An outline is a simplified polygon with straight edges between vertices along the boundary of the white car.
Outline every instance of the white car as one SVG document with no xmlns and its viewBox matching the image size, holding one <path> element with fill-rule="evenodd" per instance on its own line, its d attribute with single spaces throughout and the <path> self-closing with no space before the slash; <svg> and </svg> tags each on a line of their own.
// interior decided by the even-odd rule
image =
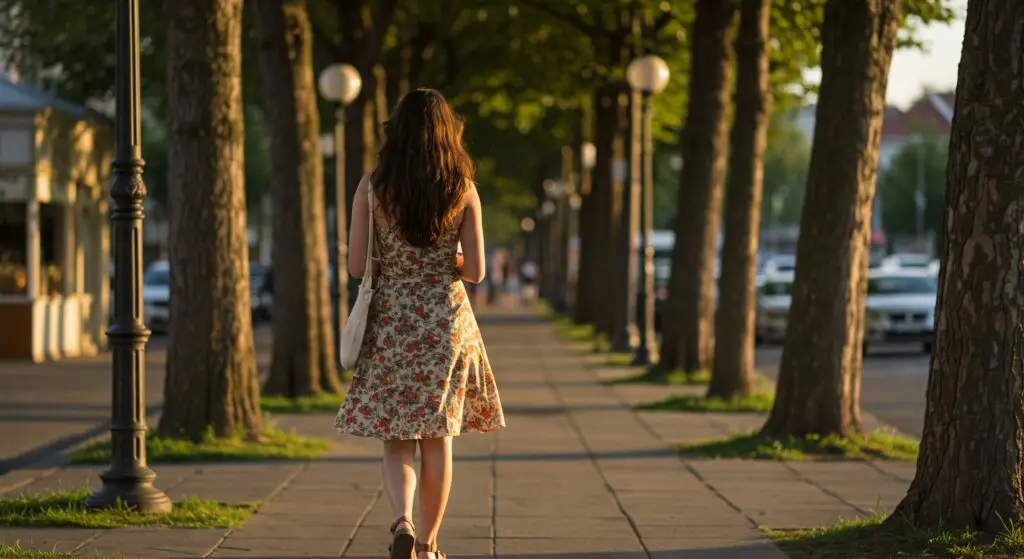
<svg viewBox="0 0 1024 559">
<path fill-rule="evenodd" d="M 168 262 L 162 260 L 151 263 L 143 276 L 143 290 L 144 318 L 148 327 L 152 330 L 161 332 L 166 330 L 169 325 L 170 313 L 169 305 L 170 287 L 170 268 Z"/>
<path fill-rule="evenodd" d="M 929 255 L 916 253 L 895 253 L 884 258 L 881 263 L 881 268 L 888 271 L 903 270 L 927 270 L 933 261 Z"/>
<path fill-rule="evenodd" d="M 785 341 L 788 318 L 788 314 L 791 302 L 791 294 L 793 279 L 793 273 L 776 273 L 765 275 L 762 285 L 759 286 L 757 294 L 757 308 L 755 332 L 757 341 L 761 343 L 779 344 Z"/>
<path fill-rule="evenodd" d="M 921 343 L 925 352 L 930 352 L 934 336 L 934 313 L 937 296 L 937 278 L 926 270 L 900 270 L 896 271 L 880 271 L 869 276 L 864 339 L 864 353 L 871 346 L 886 343 Z"/>
<path fill-rule="evenodd" d="M 780 254 L 771 257 L 764 263 L 763 270 L 765 275 L 791 274 L 795 271 L 796 265 L 796 255 Z"/>
</svg>

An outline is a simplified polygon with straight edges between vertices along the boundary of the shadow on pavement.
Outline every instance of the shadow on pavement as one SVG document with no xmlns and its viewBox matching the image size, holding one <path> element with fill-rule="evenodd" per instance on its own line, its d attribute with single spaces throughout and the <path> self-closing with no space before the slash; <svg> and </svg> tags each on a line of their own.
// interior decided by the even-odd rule
<svg viewBox="0 0 1024 559">
<path fill-rule="evenodd" d="M 535 461 L 546 462 L 603 460 L 678 457 L 678 453 L 668 448 L 658 448 L 656 449 L 641 449 L 611 452 L 583 453 L 552 453 L 548 452 L 542 453 L 483 455 L 461 455 L 456 459 L 459 463 L 474 462 L 528 462 Z M 379 463 L 381 459 L 379 456 L 321 456 L 316 462 L 355 463 Z"/>
</svg>

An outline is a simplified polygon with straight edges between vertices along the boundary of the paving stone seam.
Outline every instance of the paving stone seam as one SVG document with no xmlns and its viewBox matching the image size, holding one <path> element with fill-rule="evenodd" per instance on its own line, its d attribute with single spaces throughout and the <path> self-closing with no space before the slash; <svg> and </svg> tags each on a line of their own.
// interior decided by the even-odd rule
<svg viewBox="0 0 1024 559">
<path fill-rule="evenodd" d="M 823 493 L 833 498 L 847 506 L 866 516 L 871 516 L 871 511 L 866 510 L 845 499 L 837 493 L 801 473 L 801 472 L 786 461 L 782 461 L 781 463 L 785 469 L 807 484 L 818 489 Z"/>
<path fill-rule="evenodd" d="M 103 529 L 97 531 L 77 546 L 72 549 L 71 553 L 76 554 L 87 545 L 90 544 L 98 539 L 110 529 Z"/>
<path fill-rule="evenodd" d="M 289 486 L 295 479 L 308 470 L 312 462 L 306 462 L 297 467 L 258 504 L 253 514 L 259 514 L 265 505 L 271 501 Z M 220 538 L 203 556 L 204 559 L 211 557 L 227 540 L 234 532 L 236 528 L 229 528 L 222 534 Z"/>
<path fill-rule="evenodd" d="M 910 483 L 914 480 L 911 478 L 907 478 L 891 472 L 879 467 L 875 460 L 870 460 L 866 463 L 873 469 L 887 477 L 891 478 L 902 483 Z"/>
<path fill-rule="evenodd" d="M 749 515 L 740 507 L 730 500 L 725 494 L 720 491 L 711 483 L 690 463 L 680 458 L 685 468 L 709 490 L 728 506 L 737 512 L 751 524 L 755 528 L 760 529 L 760 525 L 754 518 Z"/>
<path fill-rule="evenodd" d="M 648 559 L 652 558 L 651 552 L 644 541 L 639 527 L 622 502 L 618 493 L 608 479 L 606 473 L 601 467 L 593 450 L 589 445 L 579 425 L 574 417 L 574 413 L 562 396 L 561 391 L 551 378 L 549 365 L 542 359 L 544 378 L 559 405 L 566 410 L 565 414 L 567 421 L 586 453 L 591 463 L 601 478 L 606 489 L 611 495 L 622 515 L 629 524 L 638 542 Z"/>
<path fill-rule="evenodd" d="M 339 552 L 338 557 L 345 557 L 352 547 L 359 532 L 368 517 L 371 513 L 373 509 L 380 500 L 384 492 L 384 483 L 378 486 L 376 492 L 358 518 L 347 540 L 342 548 Z"/>
</svg>

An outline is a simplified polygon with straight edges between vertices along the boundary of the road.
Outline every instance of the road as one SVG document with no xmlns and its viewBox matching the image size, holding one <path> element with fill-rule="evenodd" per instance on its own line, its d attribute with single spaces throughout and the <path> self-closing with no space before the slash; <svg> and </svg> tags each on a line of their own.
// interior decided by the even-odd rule
<svg viewBox="0 0 1024 559">
<path fill-rule="evenodd" d="M 872 413 L 880 419 L 907 434 L 919 438 L 922 434 L 929 363 L 929 357 L 916 346 L 904 347 L 895 346 L 891 348 L 880 348 L 871 352 L 865 359 L 863 365 L 861 403 L 863 410 Z M 775 347 L 763 347 L 758 349 L 756 356 L 758 370 L 774 381 L 782 349 Z"/>
</svg>

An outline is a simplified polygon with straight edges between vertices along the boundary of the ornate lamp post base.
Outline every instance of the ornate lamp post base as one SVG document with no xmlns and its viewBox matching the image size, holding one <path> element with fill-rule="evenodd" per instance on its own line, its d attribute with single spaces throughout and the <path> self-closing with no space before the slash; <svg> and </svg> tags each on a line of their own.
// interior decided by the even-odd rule
<svg viewBox="0 0 1024 559">
<path fill-rule="evenodd" d="M 141 513 L 169 513 L 172 509 L 172 501 L 167 495 L 153 485 L 156 475 L 150 468 L 142 468 L 123 472 L 106 471 L 99 476 L 103 482 L 102 488 L 91 495 L 86 502 L 87 507 L 93 509 L 104 509 L 122 506 Z"/>
</svg>

